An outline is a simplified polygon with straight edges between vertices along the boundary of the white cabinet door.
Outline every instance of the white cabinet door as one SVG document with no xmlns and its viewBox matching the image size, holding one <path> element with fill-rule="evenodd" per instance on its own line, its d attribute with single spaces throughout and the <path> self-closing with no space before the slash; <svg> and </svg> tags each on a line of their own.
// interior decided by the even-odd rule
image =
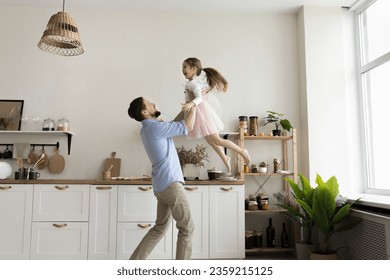
<svg viewBox="0 0 390 280">
<path fill-rule="evenodd" d="M 194 234 L 192 242 L 192 259 L 209 259 L 209 186 L 207 185 L 194 186 L 189 185 L 184 187 L 190 204 L 191 210 L 191 214 L 194 222 L 195 228 Z M 174 221 L 173 236 L 173 256 L 175 256 L 176 248 L 176 244 L 178 231 L 176 227 Z"/>
<path fill-rule="evenodd" d="M 118 223 L 117 246 L 117 260 L 127 260 L 131 255 L 142 239 L 149 230 L 154 224 L 150 222 L 138 223 L 131 223 Z M 169 227 L 169 229 L 165 235 L 156 246 L 147 259 L 172 259 L 172 227 Z"/>
<path fill-rule="evenodd" d="M 90 211 L 89 224 L 89 238 L 88 259 L 103 260 L 116 259 L 116 235 L 117 213 L 117 186 L 98 186 L 92 185 L 90 192 Z"/>
<path fill-rule="evenodd" d="M 122 186 L 118 186 L 118 221 L 122 222 L 127 221 L 133 222 L 155 221 L 156 217 L 157 205 L 157 201 L 154 195 L 152 187 L 148 185 L 142 186 L 138 186 L 134 185 L 130 186 Z"/>
<path fill-rule="evenodd" d="M 33 221 L 88 221 L 89 199 L 89 185 L 34 185 Z"/>
<path fill-rule="evenodd" d="M 29 259 L 30 247 L 31 224 L 32 208 L 33 185 L 9 185 L 1 184 L 0 187 L 0 259 Z"/>
<path fill-rule="evenodd" d="M 83 260 L 87 259 L 88 222 L 33 222 L 32 229 L 31 259 L 50 260 L 54 259 L 59 260 Z"/>
<path fill-rule="evenodd" d="M 244 215 L 244 186 L 240 185 L 212 185 L 210 188 L 210 258 L 214 259 L 227 258 L 245 258 L 245 243 L 244 228 L 245 224 Z"/>
</svg>

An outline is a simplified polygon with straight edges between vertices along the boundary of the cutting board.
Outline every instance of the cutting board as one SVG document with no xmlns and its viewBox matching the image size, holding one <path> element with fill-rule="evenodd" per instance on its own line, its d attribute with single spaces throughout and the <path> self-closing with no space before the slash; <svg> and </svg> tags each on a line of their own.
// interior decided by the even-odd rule
<svg viewBox="0 0 390 280">
<path fill-rule="evenodd" d="M 113 166 L 111 170 L 111 177 L 119 177 L 120 175 L 121 158 L 116 158 L 116 152 L 112 152 L 111 156 L 110 158 L 106 158 L 105 161 L 104 171 L 107 171 L 110 167 L 112 164 Z"/>
</svg>

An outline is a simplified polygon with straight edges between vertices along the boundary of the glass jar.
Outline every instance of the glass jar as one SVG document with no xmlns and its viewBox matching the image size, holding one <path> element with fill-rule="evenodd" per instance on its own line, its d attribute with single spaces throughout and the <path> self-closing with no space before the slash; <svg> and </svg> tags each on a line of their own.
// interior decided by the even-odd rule
<svg viewBox="0 0 390 280">
<path fill-rule="evenodd" d="M 277 173 L 279 169 L 280 165 L 280 161 L 279 160 L 275 158 L 273 161 L 274 167 L 274 173 Z"/>
<path fill-rule="evenodd" d="M 68 131 L 69 129 L 69 121 L 67 119 L 63 118 L 62 118 L 58 120 L 57 129 L 57 131 Z"/>
<path fill-rule="evenodd" d="M 258 132 L 258 117 L 256 116 L 253 116 L 249 117 L 249 135 L 252 136 L 257 136 Z"/>
<path fill-rule="evenodd" d="M 244 134 L 244 136 L 248 135 L 248 125 L 247 120 L 248 120 L 247 116 L 239 116 L 239 128 L 243 130 Z"/>
<path fill-rule="evenodd" d="M 258 173 L 258 166 L 255 164 L 254 163 L 251 167 L 251 173 Z"/>
<path fill-rule="evenodd" d="M 54 120 L 49 118 L 48 118 L 43 121 L 43 126 L 42 130 L 45 131 L 54 131 L 54 125 L 55 127 Z"/>
</svg>

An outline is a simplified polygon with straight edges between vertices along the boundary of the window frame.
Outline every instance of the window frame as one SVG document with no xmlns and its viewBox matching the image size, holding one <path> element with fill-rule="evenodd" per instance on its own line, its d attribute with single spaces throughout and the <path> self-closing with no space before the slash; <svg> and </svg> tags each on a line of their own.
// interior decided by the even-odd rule
<svg viewBox="0 0 390 280">
<path fill-rule="evenodd" d="M 368 95 L 369 97 L 368 86 L 369 80 L 366 75 L 366 73 L 386 63 L 390 63 L 390 50 L 386 53 L 368 62 L 364 59 L 369 56 L 364 48 L 367 44 L 364 44 L 366 37 L 364 25 L 364 18 L 361 14 L 378 0 L 365 0 L 367 1 L 357 3 L 358 6 L 352 8 L 355 13 L 355 25 L 357 40 L 356 39 L 357 51 L 357 73 L 360 107 L 362 114 L 361 119 L 363 151 L 363 162 L 364 164 L 363 169 L 365 173 L 364 175 L 365 185 L 364 183 L 365 193 L 384 195 L 390 195 L 390 190 L 375 188 L 373 176 L 374 168 L 372 160 L 373 148 L 371 141 L 370 111 L 369 110 L 370 105 Z"/>
</svg>

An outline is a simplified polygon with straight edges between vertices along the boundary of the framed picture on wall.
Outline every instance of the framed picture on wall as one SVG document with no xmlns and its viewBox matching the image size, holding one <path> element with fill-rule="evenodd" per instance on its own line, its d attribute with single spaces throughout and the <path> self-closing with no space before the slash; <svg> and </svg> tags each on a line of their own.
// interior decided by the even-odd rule
<svg viewBox="0 0 390 280">
<path fill-rule="evenodd" d="M 20 130 L 24 103 L 24 100 L 4 100 L 0 99 L 0 130 L 16 131 Z"/>
</svg>

